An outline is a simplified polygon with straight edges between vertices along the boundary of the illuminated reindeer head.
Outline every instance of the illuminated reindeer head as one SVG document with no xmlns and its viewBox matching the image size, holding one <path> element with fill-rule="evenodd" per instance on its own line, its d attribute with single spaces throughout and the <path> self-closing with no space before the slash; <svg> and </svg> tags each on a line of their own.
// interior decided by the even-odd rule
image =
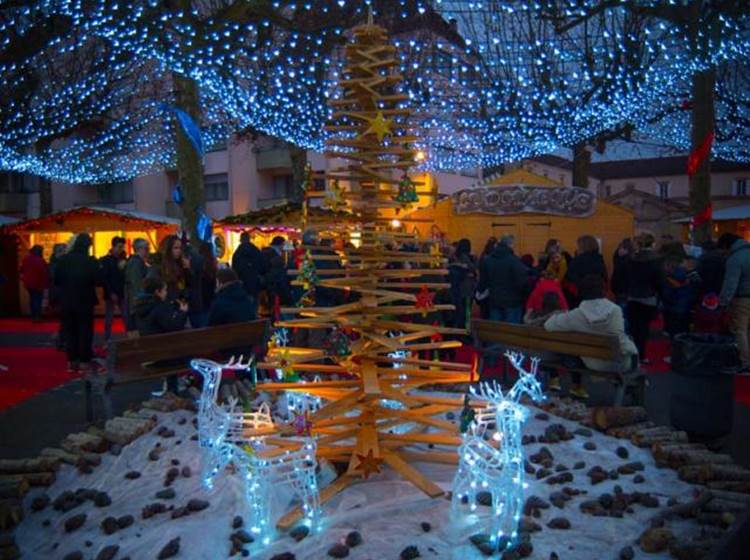
<svg viewBox="0 0 750 560">
<path fill-rule="evenodd" d="M 528 371 L 524 369 L 523 364 L 525 358 L 522 354 L 508 351 L 505 355 L 511 364 L 518 373 L 518 379 L 508 393 L 508 399 L 518 402 L 523 394 L 527 394 L 534 402 L 539 402 L 545 399 L 541 384 L 536 377 L 540 360 L 536 357 L 530 359 L 530 368 Z"/>
</svg>

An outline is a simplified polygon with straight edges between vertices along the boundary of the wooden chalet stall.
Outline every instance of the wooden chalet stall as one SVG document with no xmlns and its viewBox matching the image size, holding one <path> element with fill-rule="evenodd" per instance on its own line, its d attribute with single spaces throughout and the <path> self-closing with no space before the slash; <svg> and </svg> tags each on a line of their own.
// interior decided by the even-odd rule
<svg viewBox="0 0 750 560">
<path fill-rule="evenodd" d="M 630 210 L 599 200 L 592 191 L 576 187 L 566 187 L 545 177 L 520 169 L 468 189 L 461 190 L 437 203 L 434 207 L 417 210 L 401 220 L 408 229 L 416 228 L 424 236 L 442 235 L 450 243 L 466 237 L 471 240 L 473 253 L 480 254 L 489 236 L 499 237 L 509 234 L 516 236 L 516 255 L 532 254 L 536 260 L 550 237 L 561 240 L 563 248 L 573 254 L 580 236 L 590 234 L 599 240 L 604 258 L 611 270 L 611 258 L 620 240 L 634 235 L 634 216 Z M 432 227 L 421 221 L 426 218 L 434 218 L 436 226 Z"/>
<path fill-rule="evenodd" d="M 218 259 L 223 262 L 229 262 L 235 250 L 239 244 L 239 239 L 242 232 L 247 231 L 250 235 L 252 242 L 261 249 L 269 245 L 274 237 L 280 236 L 291 242 L 301 240 L 304 225 L 302 203 L 289 202 L 284 204 L 227 217 L 214 223 L 213 227 L 214 239 Z M 346 227 L 351 218 L 350 214 L 343 212 L 336 212 L 313 206 L 308 209 L 308 226 L 312 227 L 323 218 L 334 217 L 338 219 L 342 227 Z"/>
<path fill-rule="evenodd" d="M 739 236 L 746 240 L 750 241 L 750 205 L 742 205 L 727 208 L 715 209 L 712 215 L 712 232 L 715 239 L 725 233 L 731 233 Z M 682 239 L 689 242 L 690 232 L 689 224 L 691 218 L 682 218 L 674 221 L 682 226 Z"/>
<path fill-rule="evenodd" d="M 36 218 L 9 225 L 4 228 L 6 234 L 15 235 L 19 264 L 32 245 L 39 245 L 43 247 L 44 258 L 48 263 L 56 244 L 67 244 L 76 233 L 85 232 L 91 235 L 93 241 L 92 254 L 97 258 L 105 255 L 110 250 L 112 237 L 117 236 L 125 237 L 127 254 L 132 253 L 132 243 L 137 237 L 149 240 L 150 251 L 156 251 L 160 242 L 165 236 L 176 233 L 180 225 L 180 220 L 133 211 L 94 206 L 81 206 Z M 23 313 L 29 311 L 26 290 L 19 289 L 20 307 Z"/>
</svg>

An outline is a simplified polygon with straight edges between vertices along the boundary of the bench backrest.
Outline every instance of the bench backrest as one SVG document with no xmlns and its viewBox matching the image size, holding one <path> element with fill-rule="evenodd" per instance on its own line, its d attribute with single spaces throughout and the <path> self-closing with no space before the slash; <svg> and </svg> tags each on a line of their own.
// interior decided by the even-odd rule
<svg viewBox="0 0 750 560">
<path fill-rule="evenodd" d="M 207 358 L 220 351 L 241 348 L 251 349 L 254 345 L 262 343 L 267 329 L 267 320 L 257 320 L 255 321 L 208 327 L 197 329 L 188 329 L 169 333 L 114 340 L 109 343 L 108 352 L 108 370 L 118 376 L 134 376 L 146 374 L 144 364 L 151 362 L 180 359 Z"/>
<path fill-rule="evenodd" d="M 475 339 L 481 343 L 493 343 L 513 349 L 523 350 L 531 353 L 544 351 L 583 357 L 614 361 L 620 357 L 620 348 L 619 341 L 616 336 L 573 332 L 565 332 L 547 331 L 541 326 L 523 325 L 476 319 L 472 321 Z"/>
</svg>

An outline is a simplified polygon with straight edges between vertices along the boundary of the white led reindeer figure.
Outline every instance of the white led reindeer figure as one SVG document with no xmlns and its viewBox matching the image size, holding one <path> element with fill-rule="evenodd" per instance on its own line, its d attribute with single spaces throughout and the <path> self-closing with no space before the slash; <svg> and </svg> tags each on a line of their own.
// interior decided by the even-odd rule
<svg viewBox="0 0 750 560">
<path fill-rule="evenodd" d="M 536 378 L 539 360 L 532 358 L 530 372 L 523 369 L 523 356 L 515 353 L 505 353 L 508 359 L 519 374 L 519 378 L 505 396 L 497 383 L 481 383 L 478 390 L 471 388 L 472 395 L 489 402 L 485 410 L 478 413 L 473 426 L 464 436 L 464 441 L 459 450 L 459 466 L 453 483 L 452 512 L 457 515 L 463 500 L 467 498 L 471 511 L 476 510 L 476 494 L 482 490 L 492 494 L 492 521 L 489 536 L 490 544 L 500 552 L 515 544 L 518 535 L 517 528 L 522 509 L 523 493 L 525 487 L 522 442 L 522 426 L 529 416 L 529 410 L 518 401 L 525 394 L 537 402 L 544 400 L 541 385 Z M 492 415 L 496 426 L 492 439 L 498 444 L 498 448 L 484 440 Z"/>
<path fill-rule="evenodd" d="M 253 360 L 243 363 L 241 357 L 236 363 L 233 359 L 224 365 L 205 359 L 193 360 L 190 365 L 204 377 L 204 383 L 199 404 L 198 423 L 199 444 L 203 451 L 203 483 L 210 490 L 213 486 L 213 479 L 231 462 L 243 478 L 252 520 L 251 532 L 264 544 L 268 544 L 272 533 L 271 514 L 271 488 L 279 484 L 289 484 L 296 495 L 301 499 L 306 523 L 311 526 L 316 523 L 320 512 L 318 487 L 315 473 L 316 463 L 316 443 L 309 435 L 301 440 L 299 449 L 285 450 L 282 454 L 271 453 L 268 458 L 263 456 L 263 438 L 248 436 L 247 431 L 274 425 L 266 402 L 255 412 L 247 413 L 236 409 L 236 398 L 226 406 L 218 405 L 217 398 L 222 371 L 226 369 L 249 370 Z"/>
</svg>

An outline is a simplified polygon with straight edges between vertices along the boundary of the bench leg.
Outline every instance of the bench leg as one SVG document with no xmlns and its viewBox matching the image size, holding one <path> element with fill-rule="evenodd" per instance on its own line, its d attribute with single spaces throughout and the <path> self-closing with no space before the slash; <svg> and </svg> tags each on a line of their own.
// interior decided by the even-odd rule
<svg viewBox="0 0 750 560">
<path fill-rule="evenodd" d="M 94 415 L 92 397 L 92 387 L 91 382 L 88 378 L 84 378 L 84 389 L 85 407 L 86 421 L 90 423 L 94 421 Z"/>
<path fill-rule="evenodd" d="M 624 399 L 625 392 L 626 386 L 624 382 L 620 381 L 617 385 L 615 394 L 614 403 L 615 406 L 622 406 Z"/>
</svg>

